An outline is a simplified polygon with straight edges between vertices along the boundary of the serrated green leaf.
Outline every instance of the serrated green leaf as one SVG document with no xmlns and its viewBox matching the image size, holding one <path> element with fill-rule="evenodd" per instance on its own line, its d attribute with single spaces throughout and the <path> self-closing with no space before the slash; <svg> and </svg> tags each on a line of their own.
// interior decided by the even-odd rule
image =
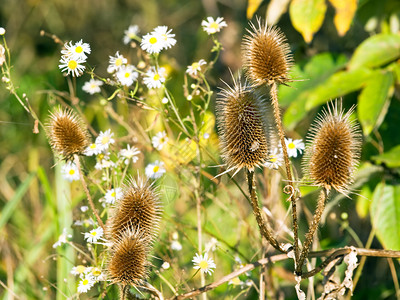
<svg viewBox="0 0 400 300">
<path fill-rule="evenodd" d="M 355 51 L 350 61 L 348 66 L 349 70 L 353 70 L 357 69 L 361 67 L 367 67 L 371 68 L 380 66 L 390 62 L 400 57 L 400 35 L 396 34 L 378 34 L 369 38 L 359 45 Z"/>
<path fill-rule="evenodd" d="M 370 212 L 373 227 L 379 240 L 386 250 L 400 250 L 400 185 L 390 185 L 383 183 L 379 183 L 375 189 L 373 194 Z"/>
<path fill-rule="evenodd" d="M 400 145 L 399 145 L 384 153 L 379 155 L 373 156 L 372 159 L 377 162 L 376 163 L 380 164 L 384 163 L 387 167 L 392 168 L 396 168 L 400 167 Z"/>
<path fill-rule="evenodd" d="M 309 97 L 306 103 L 306 110 L 309 110 L 315 107 L 325 103 L 330 100 L 347 94 L 354 91 L 361 89 L 366 83 L 370 78 L 373 73 L 371 70 L 364 68 L 348 71 L 341 71 L 334 74 L 330 77 L 323 83 L 310 92 Z"/>
<path fill-rule="evenodd" d="M 358 98 L 358 104 L 357 108 L 358 118 L 362 126 L 363 132 L 365 136 L 369 135 L 374 128 L 378 128 L 381 124 L 385 116 L 390 103 L 390 99 L 392 95 L 393 91 L 394 78 L 393 73 L 389 71 L 377 70 L 374 74 L 368 81 L 365 87 L 360 94 Z"/>
<path fill-rule="evenodd" d="M 290 5 L 289 10 L 290 17 L 294 28 L 301 33 L 305 41 L 308 43 L 312 41 L 314 33 L 318 31 L 322 25 L 327 7 L 325 0 L 293 0 Z"/>
</svg>

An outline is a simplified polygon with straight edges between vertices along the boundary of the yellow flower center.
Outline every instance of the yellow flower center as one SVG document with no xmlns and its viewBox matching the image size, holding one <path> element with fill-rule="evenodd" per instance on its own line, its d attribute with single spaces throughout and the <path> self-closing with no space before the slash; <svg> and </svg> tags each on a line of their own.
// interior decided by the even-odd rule
<svg viewBox="0 0 400 300">
<path fill-rule="evenodd" d="M 69 169 L 69 174 L 72 175 L 76 174 L 75 173 L 75 170 L 71 169 L 70 171 Z"/>
<path fill-rule="evenodd" d="M 277 160 L 277 156 L 275 155 L 271 155 L 269 159 L 270 162 L 275 163 Z"/>
<path fill-rule="evenodd" d="M 70 60 L 68 63 L 68 68 L 72 70 L 76 69 L 78 65 L 78 63 L 74 60 Z"/>
<path fill-rule="evenodd" d="M 97 232 L 95 231 L 94 231 L 90 233 L 92 236 L 97 236 Z"/>
<path fill-rule="evenodd" d="M 82 53 L 83 52 L 83 48 L 81 46 L 77 46 L 75 50 L 76 53 Z"/>
<path fill-rule="evenodd" d="M 114 191 L 112 194 L 111 192 L 111 197 L 116 197 L 116 193 Z"/>
<path fill-rule="evenodd" d="M 91 83 L 90 88 L 93 89 L 97 88 L 97 85 L 96 84 L 92 84 Z"/>
<path fill-rule="evenodd" d="M 75 269 L 75 272 L 81 274 L 86 270 L 86 267 L 82 265 L 78 265 Z"/>
<path fill-rule="evenodd" d="M 203 260 L 201 262 L 200 260 L 199 267 L 202 269 L 207 269 L 209 265 L 207 261 Z"/>
<path fill-rule="evenodd" d="M 154 81 L 158 81 L 160 79 L 160 75 L 159 74 L 155 74 L 153 78 Z"/>
<path fill-rule="evenodd" d="M 236 277 L 231 280 L 231 281 L 233 285 L 240 285 L 241 281 L 239 278 L 240 277 Z"/>
<path fill-rule="evenodd" d="M 210 28 L 215 30 L 219 29 L 219 25 L 215 22 L 211 23 L 209 26 Z"/>
<path fill-rule="evenodd" d="M 92 274 L 97 277 L 98 276 L 102 275 L 101 274 L 101 271 L 98 269 L 96 268 L 92 270 Z"/>
<path fill-rule="evenodd" d="M 153 171 L 154 173 L 158 172 L 159 168 L 159 166 L 154 166 Z"/>
<path fill-rule="evenodd" d="M 296 147 L 294 143 L 292 142 L 288 144 L 288 148 L 291 149 L 295 149 Z"/>
<path fill-rule="evenodd" d="M 101 141 L 102 144 L 104 145 L 108 143 L 110 139 L 108 136 L 104 136 Z M 126 75 L 125 77 L 127 77 Z"/>
<path fill-rule="evenodd" d="M 89 280 L 86 279 L 82 281 L 82 285 L 88 285 L 89 284 Z"/>
<path fill-rule="evenodd" d="M 155 37 L 151 37 L 149 40 L 150 44 L 153 44 L 157 43 L 157 38 Z"/>
<path fill-rule="evenodd" d="M 195 62 L 191 65 L 192 69 L 196 69 L 200 68 L 200 64 L 197 62 Z"/>
<path fill-rule="evenodd" d="M 119 59 L 116 59 L 115 64 L 117 66 L 121 66 L 123 62 L 121 58 L 117 58 Z"/>
<path fill-rule="evenodd" d="M 130 74 L 129 72 L 126 72 L 124 75 L 125 78 L 129 78 Z"/>
<path fill-rule="evenodd" d="M 96 144 L 94 143 L 93 142 L 90 146 L 90 149 L 95 149 L 96 148 Z"/>
<path fill-rule="evenodd" d="M 99 161 L 100 160 L 104 159 L 104 154 L 99 154 L 98 157 Z"/>
</svg>

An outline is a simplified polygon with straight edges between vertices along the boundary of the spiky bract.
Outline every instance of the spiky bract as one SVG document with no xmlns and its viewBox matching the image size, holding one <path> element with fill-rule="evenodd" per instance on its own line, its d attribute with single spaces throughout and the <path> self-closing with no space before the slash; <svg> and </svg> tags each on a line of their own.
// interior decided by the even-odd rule
<svg viewBox="0 0 400 300">
<path fill-rule="evenodd" d="M 64 159 L 68 161 L 73 159 L 74 154 L 82 155 L 85 149 L 89 144 L 90 136 L 84 124 L 79 116 L 75 112 L 70 109 L 59 108 L 50 114 L 50 119 L 47 125 L 47 132 L 50 144 L 54 151 L 60 155 Z"/>
<path fill-rule="evenodd" d="M 149 240 L 140 230 L 133 230 L 130 228 L 126 228 L 112 246 L 110 252 L 110 257 L 108 263 L 108 278 L 113 283 L 118 283 L 123 286 L 139 285 L 148 275 L 148 256 L 150 247 L 149 246 Z"/>
<path fill-rule="evenodd" d="M 149 182 L 144 180 L 139 177 L 137 180 L 130 178 L 123 188 L 123 198 L 115 202 L 115 206 L 112 211 L 111 216 L 107 228 L 109 238 L 115 240 L 119 238 L 125 228 L 129 227 L 132 229 L 140 228 L 141 231 L 150 238 L 153 238 L 158 229 L 160 217 L 161 217 L 161 205 L 159 201 L 159 196 L 153 187 Z"/>
<path fill-rule="evenodd" d="M 303 166 L 306 176 L 317 185 L 325 187 L 328 190 L 334 189 L 340 193 L 347 194 L 349 185 L 353 182 L 353 173 L 360 157 L 361 147 L 361 136 L 358 125 L 350 120 L 350 116 L 354 108 L 352 108 L 346 113 L 343 112 L 341 101 L 336 101 L 330 103 L 317 118 L 316 123 L 311 127 L 306 148 Z"/>
<path fill-rule="evenodd" d="M 242 45 L 243 59 L 243 63 L 246 70 L 246 75 L 255 86 L 265 84 L 269 85 L 273 83 L 284 83 L 289 81 L 288 72 L 293 63 L 289 45 L 286 41 L 286 38 L 279 28 L 265 24 L 262 24 L 261 19 L 258 19 L 258 28 L 254 24 L 250 22 L 251 30 L 248 30 L 249 35 L 245 35 Z"/>
<path fill-rule="evenodd" d="M 229 87 L 226 89 L 222 89 L 217 100 L 216 106 L 218 130 L 219 128 L 222 156 L 229 170 L 246 168 L 251 171 L 265 162 L 268 156 L 267 135 L 267 121 L 265 118 L 266 113 L 265 109 L 266 105 L 262 103 L 262 99 L 249 88 L 245 82 L 242 86 L 239 78 L 238 82 L 234 81 L 234 87 Z"/>
</svg>

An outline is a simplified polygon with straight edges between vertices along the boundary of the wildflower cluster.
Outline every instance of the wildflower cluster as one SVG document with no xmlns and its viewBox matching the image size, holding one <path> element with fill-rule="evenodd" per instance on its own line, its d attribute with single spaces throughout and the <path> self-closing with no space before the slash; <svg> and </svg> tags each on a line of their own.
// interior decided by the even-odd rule
<svg viewBox="0 0 400 300">
<path fill-rule="evenodd" d="M 72 41 L 64 44 L 65 49 L 61 50 L 62 56 L 61 56 L 59 68 L 64 72 L 67 72 L 67 75 L 71 74 L 73 77 L 77 77 L 81 76 L 86 67 L 82 64 L 86 63 L 87 55 L 91 53 L 91 49 L 89 44 L 84 42 L 81 40 L 73 44 Z"/>
</svg>

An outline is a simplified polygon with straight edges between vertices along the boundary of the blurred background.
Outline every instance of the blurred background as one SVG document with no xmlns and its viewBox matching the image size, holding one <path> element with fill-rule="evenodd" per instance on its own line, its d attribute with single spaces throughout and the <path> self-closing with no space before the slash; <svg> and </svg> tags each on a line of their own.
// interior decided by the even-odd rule
<svg viewBox="0 0 400 300">
<path fill-rule="evenodd" d="M 400 195 L 399 191 L 400 143 L 399 63 L 400 53 L 400 0 L 323 1 L 279 0 L 275 1 L 215 0 L 112 1 L 100 0 L 67 1 L 55 0 L 2 0 L 0 7 L 0 26 L 6 29 L 5 37 L 11 53 L 12 79 L 20 96 L 25 93 L 33 110 L 37 112 L 39 119 L 45 122 L 50 108 L 57 103 L 56 91 L 68 91 L 67 82 L 58 68 L 61 45 L 54 42 L 50 35 L 55 35 L 63 41 L 77 41 L 81 39 L 92 47 L 89 63 L 100 76 L 107 76 L 108 57 L 118 51 L 129 56 L 135 50 L 122 42 L 123 36 L 129 25 L 138 25 L 142 36 L 158 25 L 167 25 L 176 35 L 177 43 L 160 62 L 169 65 L 173 74 L 168 84 L 180 108 L 185 109 L 186 101 L 182 91 L 182 83 L 186 67 L 196 60 L 209 57 L 212 41 L 199 24 L 208 16 L 223 17 L 229 26 L 220 32 L 219 38 L 224 50 L 208 78 L 212 88 L 216 93 L 222 80 L 230 82 L 229 69 L 235 72 L 241 67 L 241 41 L 250 19 L 255 20 L 255 15 L 278 25 L 287 37 L 296 63 L 292 71 L 293 82 L 290 87 L 281 87 L 279 92 L 284 115 L 284 124 L 291 137 L 304 139 L 310 124 L 322 105 L 331 99 L 343 96 L 345 108 L 358 103 L 357 115 L 360 120 L 364 137 L 362 168 L 354 187 L 360 195 L 347 199 L 335 197 L 325 216 L 325 224 L 320 230 L 320 245 L 323 249 L 349 245 L 400 250 Z M 1 83 L 0 88 L 0 256 L 0 296 L 4 299 L 54 299 L 56 291 L 50 286 L 57 281 L 57 264 L 52 246 L 62 231 L 59 225 L 55 190 L 54 158 L 43 130 L 34 135 L 32 118 Z M 367 258 L 352 299 L 399 299 L 399 263 L 385 259 Z M 375 190 L 384 182 L 391 193 L 384 205 L 396 211 L 397 220 L 389 219 L 371 214 Z M 287 299 L 295 298 L 289 266 L 283 264 L 273 276 Z M 102 115 L 95 99 L 82 92 L 83 79 L 77 79 L 77 96 L 83 105 L 94 110 L 93 114 Z M 227 291 L 226 285 L 209 296 L 215 299 L 232 299 L 241 292 Z M 185 206 L 175 203 L 176 195 L 168 200 L 167 210 L 177 210 L 178 214 L 193 213 Z M 305 210 L 313 211 L 312 189 L 303 188 Z M 104 130 L 110 123 L 99 118 L 93 124 L 96 130 Z M 251 258 L 254 248 L 250 240 L 240 246 Z M 214 277 L 218 278 L 231 271 L 226 263 Z M 254 291 L 237 297 L 252 299 L 257 296 Z M 82 196 L 78 185 L 73 185 L 72 193 Z M 160 246 L 167 246 L 168 234 Z M 254 240 L 259 236 L 254 225 Z M 294 163 L 300 167 L 300 160 Z"/>
</svg>

